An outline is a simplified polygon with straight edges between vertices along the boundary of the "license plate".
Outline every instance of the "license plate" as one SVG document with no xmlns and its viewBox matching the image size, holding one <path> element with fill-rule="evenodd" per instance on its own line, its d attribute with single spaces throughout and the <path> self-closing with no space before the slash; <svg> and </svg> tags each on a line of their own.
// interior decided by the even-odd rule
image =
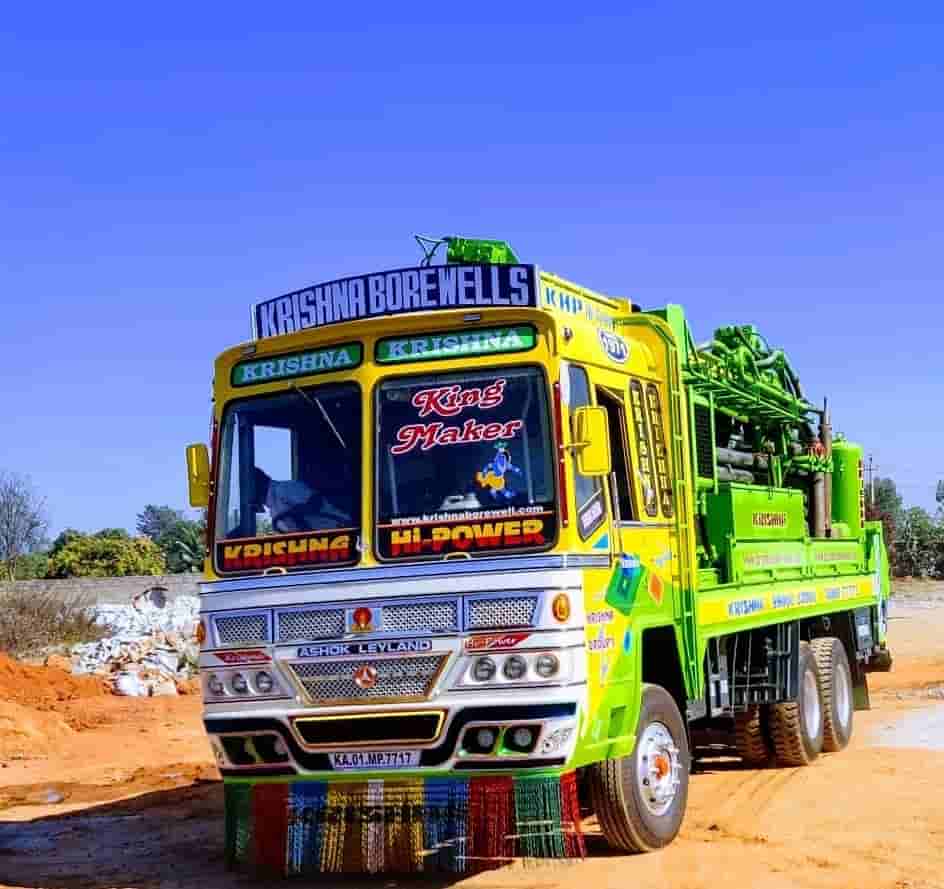
<svg viewBox="0 0 944 889">
<path fill-rule="evenodd" d="M 341 771 L 374 770 L 407 768 L 418 766 L 420 761 L 420 751 L 355 751 L 328 754 L 334 770 Z"/>
</svg>

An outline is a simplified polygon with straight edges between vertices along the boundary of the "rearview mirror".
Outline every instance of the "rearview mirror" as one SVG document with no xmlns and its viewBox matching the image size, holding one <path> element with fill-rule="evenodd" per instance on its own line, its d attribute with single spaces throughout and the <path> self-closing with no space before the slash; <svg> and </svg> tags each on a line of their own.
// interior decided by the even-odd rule
<svg viewBox="0 0 944 889">
<path fill-rule="evenodd" d="M 189 499 L 191 507 L 206 508 L 209 502 L 210 470 L 207 447 L 203 444 L 192 444 L 186 447 L 186 453 L 189 489 Z"/>
<path fill-rule="evenodd" d="M 573 445 L 576 450 L 578 471 L 583 475 L 593 477 L 607 476 L 611 471 L 611 459 L 608 424 L 606 409 L 599 406 L 582 406 L 575 410 L 575 432 L 576 440 Z"/>
</svg>

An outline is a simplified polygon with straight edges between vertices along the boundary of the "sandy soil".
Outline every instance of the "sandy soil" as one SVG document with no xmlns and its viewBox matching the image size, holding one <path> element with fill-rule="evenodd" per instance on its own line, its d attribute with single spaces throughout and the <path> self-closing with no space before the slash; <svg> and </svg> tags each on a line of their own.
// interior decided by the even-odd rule
<svg viewBox="0 0 944 889">
<path fill-rule="evenodd" d="M 858 886 L 880 889 L 944 889 L 944 585 L 911 589 L 894 604 L 890 634 L 896 664 L 892 673 L 871 676 L 872 711 L 857 713 L 855 737 L 846 752 L 823 756 L 808 769 L 746 769 L 734 760 L 711 760 L 692 779 L 688 815 L 679 839 L 665 851 L 643 856 L 613 855 L 606 850 L 590 820 L 590 857 L 584 862 L 525 869 L 513 867 L 458 881 L 472 889 L 510 886 L 519 889 L 633 887 L 637 889 L 699 889 L 703 887 L 837 889 Z M 24 692 L 26 685 L 0 660 L 0 887 L 199 887 L 203 889 L 265 885 L 223 871 L 222 790 L 200 722 L 200 700 L 195 696 L 141 700 L 106 697 L 92 684 L 63 685 L 67 692 Z M 321 885 L 388 887 L 409 883 L 387 879 L 326 880 Z M 427 879 L 411 885 L 452 885 Z"/>
</svg>

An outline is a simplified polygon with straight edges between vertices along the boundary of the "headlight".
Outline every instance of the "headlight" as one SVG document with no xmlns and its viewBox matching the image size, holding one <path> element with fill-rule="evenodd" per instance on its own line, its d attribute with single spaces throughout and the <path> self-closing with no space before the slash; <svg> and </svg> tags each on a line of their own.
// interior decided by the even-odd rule
<svg viewBox="0 0 944 889">
<path fill-rule="evenodd" d="M 262 694 L 267 694 L 271 693 L 275 686 L 273 678 L 270 674 L 262 670 L 255 675 L 254 682 L 257 691 Z"/>
<path fill-rule="evenodd" d="M 535 662 L 535 669 L 539 676 L 546 679 L 552 677 L 557 674 L 560 668 L 560 663 L 557 657 L 552 654 L 546 653 L 538 656 Z"/>
<path fill-rule="evenodd" d="M 505 659 L 503 666 L 503 673 L 506 678 L 512 681 L 520 680 L 527 672 L 527 663 L 524 658 L 517 655 L 513 655 Z"/>
<path fill-rule="evenodd" d="M 207 687 L 211 694 L 215 696 L 222 696 L 225 692 L 225 686 L 221 679 L 215 674 L 211 674 L 207 680 Z"/>
<path fill-rule="evenodd" d="M 492 679 L 496 672 L 496 664 L 490 657 L 480 657 L 473 662 L 472 675 L 475 680 L 479 682 L 486 682 Z"/>
<path fill-rule="evenodd" d="M 247 694 L 249 690 L 248 683 L 245 676 L 241 673 L 236 673 L 231 676 L 230 683 L 231 687 L 234 692 L 241 695 Z"/>
</svg>

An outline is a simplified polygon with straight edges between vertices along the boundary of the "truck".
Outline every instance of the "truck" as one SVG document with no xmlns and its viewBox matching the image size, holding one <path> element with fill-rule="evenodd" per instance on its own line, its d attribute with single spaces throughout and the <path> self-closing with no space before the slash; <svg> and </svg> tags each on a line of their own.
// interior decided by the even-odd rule
<svg viewBox="0 0 944 889">
<path fill-rule="evenodd" d="M 867 673 L 891 666 L 887 635 L 889 576 L 881 523 L 865 520 L 861 447 L 833 432 L 829 408 L 808 402 L 790 358 L 750 325 L 724 327 L 697 344 L 680 305 L 645 310 L 630 300 L 605 296 L 521 261 L 506 241 L 454 238 L 419 239 L 425 254 L 419 265 L 332 280 L 264 300 L 252 306 L 252 338 L 216 358 L 210 442 L 186 448 L 190 503 L 206 510 L 209 544 L 198 629 L 205 726 L 225 784 L 226 858 L 231 866 L 267 873 L 476 871 L 519 859 L 581 857 L 587 848 L 580 822 L 593 811 L 606 842 L 617 851 L 644 852 L 670 844 L 683 821 L 693 760 L 721 749 L 751 765 L 803 766 L 847 746 L 855 710 L 869 707 Z"/>
</svg>

